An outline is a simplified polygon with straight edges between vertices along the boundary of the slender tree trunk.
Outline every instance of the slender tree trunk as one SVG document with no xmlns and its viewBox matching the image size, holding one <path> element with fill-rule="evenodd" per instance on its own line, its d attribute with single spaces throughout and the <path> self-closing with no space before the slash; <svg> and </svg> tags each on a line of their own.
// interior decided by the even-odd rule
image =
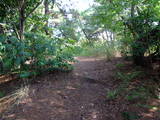
<svg viewBox="0 0 160 120">
<path fill-rule="evenodd" d="M 24 16 L 24 12 L 23 8 L 20 12 L 20 21 L 19 28 L 20 26 L 19 31 L 19 35 L 21 40 L 25 39 L 24 38 L 23 33 L 24 35 L 24 29 L 25 25 L 24 27 L 25 20 Z"/>
<path fill-rule="evenodd" d="M 92 43 L 90 37 L 89 37 L 84 29 L 82 29 L 83 34 L 84 32 L 85 37 L 87 40 L 90 45 Z"/>
<path fill-rule="evenodd" d="M 44 2 L 45 12 L 44 11 L 45 16 L 48 16 L 49 14 L 49 0 L 45 0 Z M 47 18 L 45 26 L 45 31 L 46 35 L 49 35 L 48 26 L 49 23 Z"/>
<path fill-rule="evenodd" d="M 132 0 L 131 9 L 131 17 L 133 18 L 135 14 L 135 5 L 134 0 Z"/>
<path fill-rule="evenodd" d="M 3 72 L 4 69 L 3 64 L 3 58 L 1 58 L 0 61 L 0 72 Z M 3 35 L 4 33 L 4 29 L 2 25 L 0 23 L 0 35 Z"/>
<path fill-rule="evenodd" d="M 24 0 L 20 2 L 19 15 L 19 34 L 20 40 L 23 40 L 24 39 L 24 35 L 25 21 L 25 0 Z"/>
<path fill-rule="evenodd" d="M 4 34 L 4 29 L 2 25 L 0 23 L 0 35 Z"/>
</svg>

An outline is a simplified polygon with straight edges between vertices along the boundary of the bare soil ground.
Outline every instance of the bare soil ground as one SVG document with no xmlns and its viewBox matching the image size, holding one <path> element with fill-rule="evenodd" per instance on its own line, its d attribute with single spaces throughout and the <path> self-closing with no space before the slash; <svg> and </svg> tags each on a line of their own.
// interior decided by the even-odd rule
<svg viewBox="0 0 160 120">
<path fill-rule="evenodd" d="M 122 62 L 122 60 L 117 58 L 111 61 L 107 61 L 103 59 L 90 57 L 78 57 L 77 59 L 79 62 L 75 64 L 75 68 L 72 72 L 64 73 L 60 72 L 45 74 L 39 77 L 35 78 L 34 82 L 29 87 L 28 96 L 24 99 L 17 105 L 13 107 L 7 112 L 3 116 L 0 120 L 124 120 L 121 113 L 128 110 L 134 111 L 138 108 L 130 108 L 128 102 L 120 99 L 114 100 L 107 99 L 107 93 L 117 87 L 119 83 L 115 78 L 116 64 Z M 152 120 L 150 115 L 148 118 L 142 120 Z M 142 109 L 141 112 L 145 112 Z M 157 120 L 159 119 L 152 119 Z"/>
</svg>

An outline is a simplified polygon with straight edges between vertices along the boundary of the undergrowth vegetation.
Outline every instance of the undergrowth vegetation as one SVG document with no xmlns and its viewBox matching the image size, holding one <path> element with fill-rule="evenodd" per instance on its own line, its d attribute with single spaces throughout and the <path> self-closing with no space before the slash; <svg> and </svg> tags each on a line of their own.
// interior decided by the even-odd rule
<svg viewBox="0 0 160 120">
<path fill-rule="evenodd" d="M 117 89 L 109 92 L 108 95 L 109 98 L 115 98 L 119 96 L 119 95 L 124 96 L 125 94 L 125 99 L 126 97 L 129 101 L 130 97 L 132 99 L 133 97 L 133 100 L 135 96 L 135 98 L 138 97 L 143 97 L 140 92 L 137 91 L 141 89 L 142 88 L 138 88 L 138 90 L 133 92 L 134 91 L 131 91 L 130 86 L 130 85 L 133 80 L 143 74 L 142 73 L 141 71 L 134 71 L 136 72 L 127 73 L 117 72 L 117 79 L 121 80 L 122 81 Z M 130 92 L 132 93 L 130 94 L 131 93 L 126 93 L 126 92 Z M 137 93 L 139 94 L 136 94 Z"/>
<path fill-rule="evenodd" d="M 127 102 L 132 103 L 133 108 L 137 107 L 139 109 L 143 108 L 148 110 L 152 110 L 158 113 L 160 108 L 158 104 L 152 104 L 154 103 L 153 101 L 157 99 L 159 99 L 159 85 L 160 87 L 159 81 L 159 77 L 157 76 L 152 76 L 148 75 L 151 74 L 155 73 L 152 71 L 148 71 L 146 72 L 143 68 L 134 66 L 132 66 L 132 69 L 128 67 L 132 65 L 128 63 L 125 64 L 123 63 L 118 63 L 120 64 L 116 64 L 117 71 L 116 76 L 115 75 L 117 81 L 119 81 L 119 85 L 118 86 L 107 93 L 107 98 L 113 100 L 123 100 Z M 121 114 L 124 120 L 137 120 L 143 117 L 138 114 L 138 111 L 132 112 L 134 111 L 130 109 L 128 110 L 124 110 Z"/>
<path fill-rule="evenodd" d="M 69 62 L 73 62 L 74 61 L 73 56 L 65 51 L 64 50 L 64 49 L 68 49 L 64 46 L 65 42 L 64 43 L 63 39 L 61 40 L 54 38 L 50 38 L 46 36 L 39 34 L 31 33 L 27 33 L 25 34 L 25 38 L 24 40 L 20 40 L 15 37 L 2 35 L 0 40 L 1 42 L 1 63 L 4 63 L 1 67 L 1 73 L 13 73 L 11 72 L 19 73 L 21 78 L 23 78 L 38 74 L 43 71 L 49 70 L 53 70 L 57 68 L 62 68 L 66 69 L 71 68 Z M 73 44 L 68 43 L 68 46 Z"/>
<path fill-rule="evenodd" d="M 155 76 L 149 77 L 148 78 L 148 74 L 141 68 L 141 71 L 138 70 L 139 68 L 134 70 L 125 71 L 120 69 L 125 68 L 127 67 L 123 64 L 117 64 L 116 66 L 119 71 L 116 75 L 116 78 L 121 81 L 119 86 L 114 90 L 109 92 L 107 96 L 111 99 L 114 99 L 120 96 L 122 97 L 123 95 L 124 99 L 131 101 L 137 100 L 141 100 L 145 101 L 150 98 L 159 98 L 159 94 L 155 91 L 158 91 L 159 87 L 159 84 L 157 84 L 159 78 L 155 78 Z M 123 72 L 120 72 L 121 71 Z"/>
</svg>

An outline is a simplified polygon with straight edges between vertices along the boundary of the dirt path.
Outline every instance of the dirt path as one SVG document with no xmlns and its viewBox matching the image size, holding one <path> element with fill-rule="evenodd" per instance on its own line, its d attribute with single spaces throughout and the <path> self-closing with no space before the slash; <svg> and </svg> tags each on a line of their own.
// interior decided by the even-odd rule
<svg viewBox="0 0 160 120">
<path fill-rule="evenodd" d="M 63 73 L 49 74 L 46 76 L 37 78 L 37 83 L 30 86 L 29 91 L 29 96 L 11 110 L 2 120 L 60 120 L 121 120 L 120 110 L 123 110 L 122 103 L 118 103 L 108 100 L 107 99 L 107 92 L 115 87 L 114 84 L 115 80 L 114 79 L 115 64 L 117 63 L 116 59 L 111 62 L 107 62 L 102 59 L 98 59 L 90 57 L 84 58 L 86 57 L 80 57 L 82 58 L 77 58 L 79 62 L 75 64 L 75 70 L 70 73 Z"/>
</svg>

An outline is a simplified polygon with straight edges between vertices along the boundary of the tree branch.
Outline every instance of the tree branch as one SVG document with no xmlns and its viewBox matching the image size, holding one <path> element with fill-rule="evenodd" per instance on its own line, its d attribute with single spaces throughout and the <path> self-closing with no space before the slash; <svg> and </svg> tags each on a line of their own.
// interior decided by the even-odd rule
<svg viewBox="0 0 160 120">
<path fill-rule="evenodd" d="M 17 30 L 15 25 L 13 24 L 12 23 L 13 29 L 13 30 L 15 33 L 18 39 L 20 39 L 20 37 L 18 33 L 18 30 Z"/>
<path fill-rule="evenodd" d="M 25 19 L 27 19 L 39 6 L 43 1 L 44 0 L 42 0 L 38 3 L 37 4 L 26 16 Z"/>
</svg>

